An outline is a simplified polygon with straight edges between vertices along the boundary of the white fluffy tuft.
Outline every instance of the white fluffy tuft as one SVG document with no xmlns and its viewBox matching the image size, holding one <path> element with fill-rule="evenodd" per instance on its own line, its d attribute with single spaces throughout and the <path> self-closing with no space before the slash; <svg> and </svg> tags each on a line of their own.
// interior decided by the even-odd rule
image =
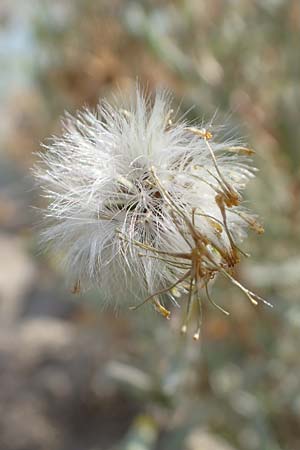
<svg viewBox="0 0 300 450">
<path fill-rule="evenodd" d="M 186 271 L 185 263 L 172 263 L 172 253 L 189 253 L 194 244 L 188 223 L 194 213 L 194 225 L 203 238 L 207 249 L 225 269 L 230 266 L 226 255 L 232 255 L 234 246 L 231 241 L 239 242 L 244 238 L 247 226 L 256 227 L 256 222 L 240 208 L 239 201 L 231 204 L 225 194 L 227 189 L 239 196 L 254 172 L 248 167 L 247 149 L 232 142 L 217 143 L 211 135 L 202 130 L 191 127 L 184 121 L 171 122 L 170 103 L 167 94 L 158 93 L 152 102 L 137 89 L 128 109 L 113 107 L 106 103 L 101 104 L 95 113 L 86 109 L 74 117 L 68 116 L 64 122 L 64 134 L 60 137 L 54 137 L 41 153 L 34 171 L 49 205 L 43 212 L 48 224 L 42 235 L 44 244 L 50 243 L 53 248 L 62 255 L 62 259 L 73 281 L 80 280 L 84 288 L 94 284 L 100 287 L 102 297 L 115 304 L 142 298 L 176 282 Z M 153 249 L 171 255 L 160 259 Z M 225 200 L 221 205 L 215 200 L 219 192 Z M 223 206 L 226 211 L 226 225 L 222 211 Z"/>
</svg>

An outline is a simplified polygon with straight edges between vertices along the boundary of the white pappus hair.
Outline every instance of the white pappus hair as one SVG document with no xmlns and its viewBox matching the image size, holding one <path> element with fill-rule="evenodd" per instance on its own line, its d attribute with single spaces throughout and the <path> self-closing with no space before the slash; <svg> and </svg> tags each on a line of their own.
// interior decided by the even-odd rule
<svg viewBox="0 0 300 450">
<path fill-rule="evenodd" d="M 244 239 L 248 226 L 259 233 L 263 231 L 252 215 L 241 206 L 243 188 L 255 172 L 249 166 L 250 149 L 232 141 L 218 142 L 210 130 L 189 125 L 185 120 L 173 121 L 169 97 L 163 92 L 157 93 L 154 99 L 148 98 L 137 88 L 126 110 L 123 106 L 114 107 L 105 102 L 101 103 L 95 112 L 85 109 L 74 117 L 66 116 L 62 137 L 54 137 L 39 156 L 34 172 L 49 204 L 43 214 L 48 223 L 41 235 L 44 244 L 51 244 L 54 250 L 62 254 L 62 260 L 76 287 L 100 286 L 101 298 L 115 305 L 147 298 L 159 312 L 168 318 L 170 313 L 160 299 L 165 294 L 176 303 L 177 293 L 187 295 L 187 316 L 181 331 L 185 331 L 191 303 L 199 299 L 203 289 L 212 303 L 207 286 L 217 273 L 221 273 L 244 291 L 253 304 L 262 299 L 245 288 L 232 277 L 231 270 L 239 260 L 240 250 L 237 245 Z M 194 338 L 200 337 L 198 325 Z"/>
</svg>

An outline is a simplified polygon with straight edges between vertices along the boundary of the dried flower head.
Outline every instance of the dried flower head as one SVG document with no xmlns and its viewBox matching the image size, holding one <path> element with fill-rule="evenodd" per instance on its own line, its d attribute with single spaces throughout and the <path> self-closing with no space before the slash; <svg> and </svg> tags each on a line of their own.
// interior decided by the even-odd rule
<svg viewBox="0 0 300 450">
<path fill-rule="evenodd" d="M 241 251 L 238 246 L 245 236 L 249 227 L 259 233 L 263 231 L 253 216 L 241 206 L 243 188 L 255 172 L 248 166 L 252 150 L 232 141 L 218 142 L 209 129 L 192 126 L 182 119 L 174 122 L 169 99 L 165 93 L 158 93 L 152 101 L 137 89 L 128 107 L 113 107 L 106 103 L 101 104 L 95 113 L 86 109 L 75 117 L 67 117 L 64 123 L 64 134 L 60 137 L 54 137 L 41 154 L 34 171 L 49 202 L 43 216 L 50 221 L 42 235 L 43 241 L 63 253 L 62 258 L 75 283 L 74 292 L 79 291 L 80 286 L 99 285 L 103 298 L 118 305 L 122 302 L 145 298 L 167 319 L 171 313 L 163 304 L 162 296 L 166 294 L 174 303 L 179 302 L 178 296 L 187 297 L 187 311 L 182 331 L 186 331 L 191 305 L 195 300 L 199 309 L 197 330 L 194 337 L 199 338 L 201 315 L 201 296 L 203 291 L 212 303 L 208 286 L 219 272 L 241 289 L 255 305 L 262 299 L 242 286 L 232 275 L 232 269 L 239 261 Z"/>
</svg>

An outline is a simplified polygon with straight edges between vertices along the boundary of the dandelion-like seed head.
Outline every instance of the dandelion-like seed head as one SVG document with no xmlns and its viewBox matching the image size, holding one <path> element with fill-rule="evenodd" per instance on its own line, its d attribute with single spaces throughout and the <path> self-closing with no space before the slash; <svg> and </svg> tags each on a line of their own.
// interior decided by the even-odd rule
<svg viewBox="0 0 300 450">
<path fill-rule="evenodd" d="M 43 242 L 52 246 L 62 257 L 63 262 L 75 284 L 74 290 L 92 285 L 99 286 L 103 299 L 115 305 L 131 302 L 150 302 L 167 319 L 171 313 L 163 303 L 164 295 L 178 305 L 186 296 L 187 310 L 182 332 L 186 331 L 192 302 L 197 302 L 199 314 L 195 339 L 199 338 L 201 317 L 201 299 L 204 291 L 210 302 L 226 313 L 223 309 L 214 303 L 209 294 L 209 285 L 219 272 L 243 290 L 253 304 L 263 300 L 242 286 L 231 274 L 242 253 L 238 246 L 244 238 L 249 227 L 260 233 L 262 228 L 255 219 L 241 204 L 244 187 L 255 171 L 249 166 L 250 149 L 232 141 L 218 142 L 210 129 L 188 124 L 184 119 L 175 121 L 168 94 L 160 92 L 152 100 L 137 89 L 128 106 L 119 105 L 115 107 L 103 102 L 94 113 L 87 109 L 64 120 L 64 133 L 59 137 L 54 137 L 42 153 L 34 171 L 48 201 L 44 216 L 48 223 L 42 234 Z"/>
</svg>

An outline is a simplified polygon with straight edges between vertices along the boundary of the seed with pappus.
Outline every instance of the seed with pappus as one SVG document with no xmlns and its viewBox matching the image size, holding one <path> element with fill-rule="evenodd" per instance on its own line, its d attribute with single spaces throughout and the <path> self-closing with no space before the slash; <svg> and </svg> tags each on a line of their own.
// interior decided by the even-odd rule
<svg viewBox="0 0 300 450">
<path fill-rule="evenodd" d="M 115 306 L 135 303 L 134 309 L 147 302 L 168 319 L 171 313 L 164 303 L 169 301 L 177 306 L 186 303 L 186 312 L 181 331 L 186 332 L 192 304 L 198 309 L 197 328 L 193 338 L 199 339 L 201 320 L 201 304 L 204 294 L 209 301 L 226 314 L 229 314 L 211 299 L 209 286 L 219 273 L 239 287 L 254 304 L 264 300 L 241 285 L 231 273 L 243 253 L 239 246 L 249 227 L 259 233 L 264 231 L 252 215 L 242 205 L 242 192 L 248 180 L 255 175 L 248 163 L 252 150 L 232 141 L 218 142 L 212 130 L 188 124 L 184 119 L 175 121 L 167 93 L 157 93 L 154 99 L 147 97 L 137 88 L 129 102 L 129 106 L 119 105 L 115 107 L 103 102 L 94 113 L 85 109 L 74 117 L 66 116 L 63 135 L 53 138 L 40 154 L 34 172 L 49 204 L 43 213 L 47 224 L 42 233 L 42 242 L 50 246 L 59 254 L 74 284 L 74 293 L 94 285 L 99 286 L 103 300 Z"/>
</svg>

